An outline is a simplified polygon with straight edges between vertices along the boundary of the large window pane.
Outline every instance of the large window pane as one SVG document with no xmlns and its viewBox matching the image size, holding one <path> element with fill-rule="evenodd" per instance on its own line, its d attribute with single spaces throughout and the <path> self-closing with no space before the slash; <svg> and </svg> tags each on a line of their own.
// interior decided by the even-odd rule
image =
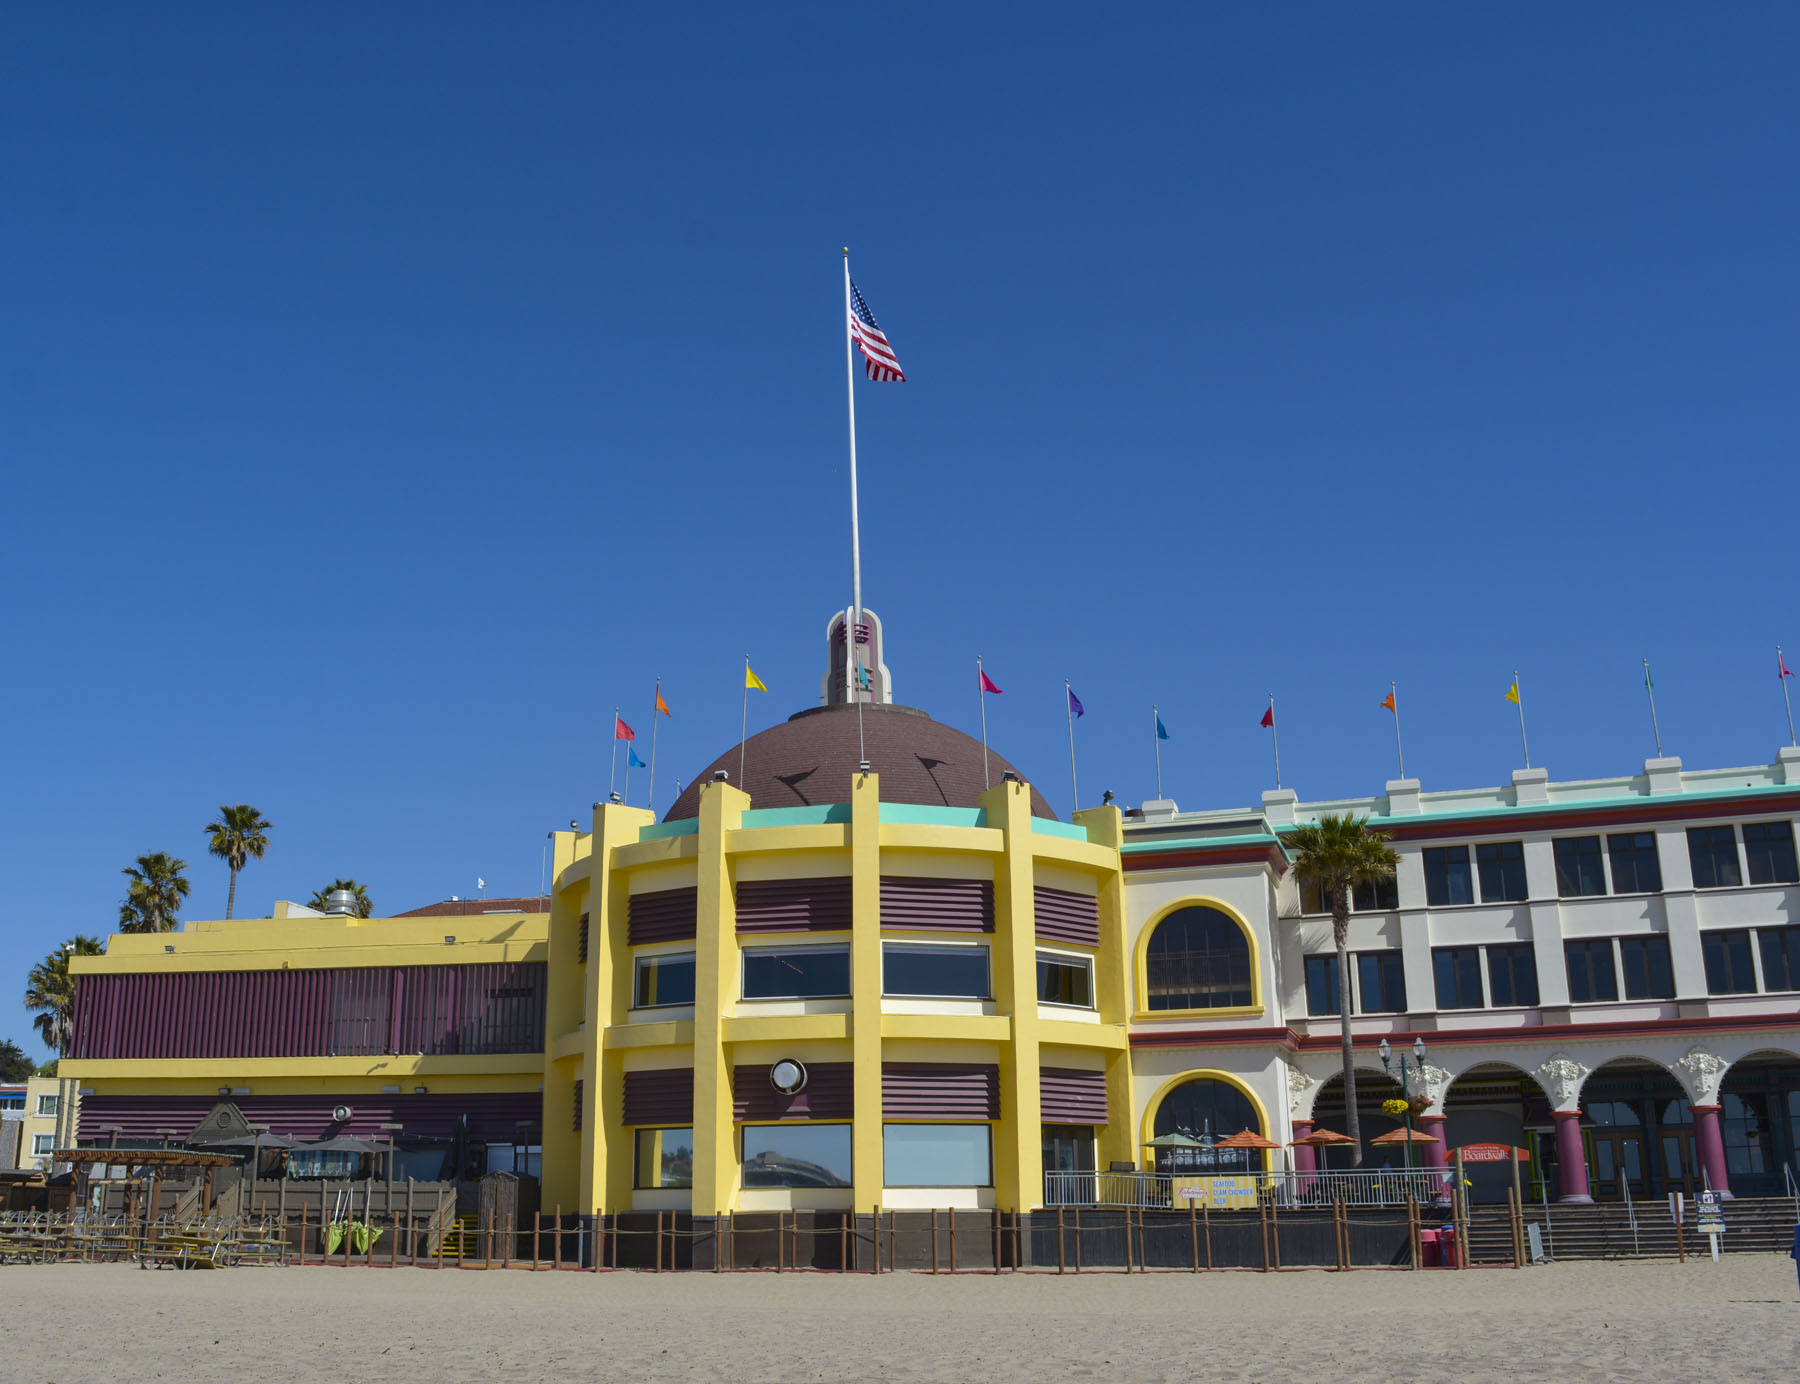
<svg viewBox="0 0 1800 1384">
<path fill-rule="evenodd" d="M 693 953 L 641 957 L 637 959 L 634 1005 L 640 1008 L 665 1006 L 692 1005 L 695 994 L 695 957 Z"/>
<path fill-rule="evenodd" d="M 1038 997 L 1040 1002 L 1086 1008 L 1093 1008 L 1092 959 L 1039 951 L 1037 958 Z"/>
<path fill-rule="evenodd" d="M 1447 906 L 1472 903 L 1473 897 L 1468 845 L 1426 848 L 1422 851 L 1428 905 Z"/>
<path fill-rule="evenodd" d="M 1308 1014 L 1317 1016 L 1338 1014 L 1340 1000 L 1337 957 L 1331 953 L 1305 956 Z"/>
<path fill-rule="evenodd" d="M 1146 949 L 1147 1010 L 1170 1010 L 1249 1007 L 1253 1001 L 1249 946 L 1244 931 L 1228 915 L 1206 905 L 1178 909 L 1158 923 Z"/>
<path fill-rule="evenodd" d="M 1746 824 L 1742 827 L 1749 879 L 1752 884 L 1789 883 L 1800 882 L 1800 871 L 1796 867 L 1796 855 L 1792 824 L 1785 821 Z"/>
<path fill-rule="evenodd" d="M 1356 958 L 1358 974 L 1358 1008 L 1361 1013 L 1400 1013 L 1406 1011 L 1406 998 L 1402 953 L 1398 949 L 1359 953 Z"/>
<path fill-rule="evenodd" d="M 883 946 L 884 976 L 884 993 L 891 996 L 991 999 L 988 949 L 984 946 L 938 946 L 890 943 Z"/>
<path fill-rule="evenodd" d="M 794 1123 L 766 1126 L 745 1126 L 742 1132 L 743 1163 L 742 1178 L 744 1187 L 848 1187 L 852 1185 L 852 1137 L 850 1124 Z"/>
<path fill-rule="evenodd" d="M 1620 949 L 1625 981 L 1625 992 L 1628 999 L 1666 999 L 1674 997 L 1671 956 L 1667 936 L 1655 935 L 1620 939 Z"/>
<path fill-rule="evenodd" d="M 1528 944 L 1488 947 L 1490 1003 L 1495 1007 L 1536 1005 L 1539 1001 L 1534 952 L 1532 945 Z"/>
<path fill-rule="evenodd" d="M 986 1124 L 895 1124 L 885 1124 L 883 1131 L 885 1185 L 893 1187 L 984 1187 L 992 1185 L 990 1129 Z"/>
<path fill-rule="evenodd" d="M 1156 1171 L 1164 1173 L 1238 1173 L 1263 1168 L 1263 1154 L 1249 1149 L 1218 1149 L 1213 1146 L 1220 1140 L 1244 1130 L 1262 1133 L 1261 1121 L 1248 1097 L 1228 1082 L 1202 1077 L 1183 1082 L 1166 1095 L 1154 1115 L 1153 1138 L 1178 1133 L 1198 1142 L 1202 1147 L 1154 1147 Z"/>
<path fill-rule="evenodd" d="M 1570 1001 L 1576 1003 L 1617 1000 L 1617 986 L 1611 939 L 1592 941 L 1570 941 L 1565 943 L 1565 949 Z"/>
<path fill-rule="evenodd" d="M 849 950 L 844 946 L 827 947 L 761 948 L 743 952 L 743 997 L 747 999 L 836 997 L 848 995 L 850 987 Z"/>
<path fill-rule="evenodd" d="M 647 1189 L 664 1188 L 687 1188 L 692 1186 L 693 1141 L 691 1127 L 637 1130 L 634 1186 Z"/>
<path fill-rule="evenodd" d="M 1782 928 L 1758 929 L 1758 937 L 1762 956 L 1764 989 L 1769 992 L 1800 990 L 1800 925 Z"/>
<path fill-rule="evenodd" d="M 1711 827 L 1689 828 L 1687 832 L 1694 885 L 1698 888 L 1733 887 L 1741 884 L 1734 828 L 1729 825 Z"/>
<path fill-rule="evenodd" d="M 1392 911 L 1398 909 L 1397 879 L 1391 877 L 1377 882 L 1356 885 L 1352 894 L 1353 910 L 1357 912 Z"/>
<path fill-rule="evenodd" d="M 1480 959 L 1480 948 L 1441 948 L 1432 950 L 1437 1006 L 1441 1009 L 1477 1008 L 1483 1006 Z"/>
<path fill-rule="evenodd" d="M 1528 896 L 1522 841 L 1484 843 L 1477 846 L 1476 853 L 1482 901 L 1488 903 L 1507 901 L 1525 901 Z"/>
<path fill-rule="evenodd" d="M 1750 949 L 1748 930 L 1710 930 L 1701 932 L 1703 953 L 1709 994 L 1754 993 L 1756 989 Z"/>
<path fill-rule="evenodd" d="M 1654 832 L 1641 832 L 1610 835 L 1607 840 L 1612 876 L 1612 889 L 1615 894 L 1659 892 L 1663 886 Z"/>
<path fill-rule="evenodd" d="M 1559 895 L 1563 897 L 1596 896 L 1606 894 L 1599 837 L 1562 838 L 1553 843 Z"/>
</svg>

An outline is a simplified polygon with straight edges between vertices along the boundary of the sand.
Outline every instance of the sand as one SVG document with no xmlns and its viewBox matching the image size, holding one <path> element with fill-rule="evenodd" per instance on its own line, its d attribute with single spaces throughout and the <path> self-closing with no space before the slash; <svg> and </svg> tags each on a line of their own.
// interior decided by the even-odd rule
<svg viewBox="0 0 1800 1384">
<path fill-rule="evenodd" d="M 1792 1260 L 1774 1255 L 1726 1256 L 1723 1262 L 1591 1262 L 1460 1272 L 1326 1272 L 1047 1276 L 585 1274 L 269 1267 L 192 1273 L 77 1264 L 0 1267 L 6 1346 L 0 1377 L 64 1384 L 104 1381 L 404 1380 L 433 1384 L 495 1379 L 943 1381 L 1032 1379 L 1285 1381 L 1354 1379 L 1660 1381 L 1792 1380 L 1800 1369 L 1800 1300 Z"/>
</svg>

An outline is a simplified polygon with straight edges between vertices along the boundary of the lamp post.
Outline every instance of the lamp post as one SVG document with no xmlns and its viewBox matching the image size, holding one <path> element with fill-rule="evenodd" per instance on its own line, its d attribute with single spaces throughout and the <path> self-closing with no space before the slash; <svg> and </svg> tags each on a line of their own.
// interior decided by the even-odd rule
<svg viewBox="0 0 1800 1384">
<path fill-rule="evenodd" d="M 1399 1055 L 1399 1078 L 1402 1089 L 1402 1098 L 1407 1104 L 1404 1121 L 1408 1139 L 1405 1149 L 1405 1168 L 1410 1172 L 1412 1168 L 1412 1117 L 1410 1107 L 1409 1066 L 1405 1052 Z M 1379 1045 L 1378 1051 L 1384 1070 L 1391 1078 L 1393 1074 L 1392 1062 L 1393 1052 L 1387 1038 L 1383 1037 Z M 1426 1047 L 1421 1036 L 1416 1038 L 1412 1048 L 1413 1060 L 1411 1069 L 1422 1070 L 1426 1052 Z"/>
</svg>

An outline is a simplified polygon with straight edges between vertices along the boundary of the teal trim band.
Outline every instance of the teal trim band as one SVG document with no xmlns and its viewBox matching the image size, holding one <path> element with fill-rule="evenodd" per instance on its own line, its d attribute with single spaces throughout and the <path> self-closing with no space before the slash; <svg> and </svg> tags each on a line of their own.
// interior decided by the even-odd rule
<svg viewBox="0 0 1800 1384">
<path fill-rule="evenodd" d="M 1127 842 L 1121 846 L 1121 854 L 1151 854 L 1185 850 L 1264 846 L 1282 846 L 1280 840 L 1273 834 L 1250 834 L 1242 835 L 1181 838 L 1161 838 L 1151 841 L 1136 843 Z"/>
<path fill-rule="evenodd" d="M 653 823 L 640 828 L 638 840 L 640 842 L 698 834 L 698 818 L 691 818 L 659 823 Z"/>
<path fill-rule="evenodd" d="M 851 806 L 846 803 L 768 809 L 752 809 L 742 812 L 739 829 L 754 829 L 829 824 L 848 824 L 851 820 Z"/>
<path fill-rule="evenodd" d="M 891 824 L 966 827 L 985 827 L 988 821 L 985 808 L 970 808 L 894 803 L 881 803 L 879 809 L 879 821 Z"/>
<path fill-rule="evenodd" d="M 1089 838 L 1086 830 L 1083 826 L 1033 816 L 1030 820 L 1033 833 L 1064 838 L 1087 843 Z"/>
<path fill-rule="evenodd" d="M 1720 790 L 1694 790 L 1660 794 L 1630 794 L 1598 798 L 1518 804 L 1500 803 L 1470 809 L 1391 815 L 1369 814 L 1369 825 L 1376 829 L 1399 828 L 1421 824 L 1452 823 L 1501 818 L 1515 814 L 1575 814 L 1655 806 L 1659 807 L 1688 802 L 1697 804 L 1795 794 L 1800 788 L 1792 784 L 1763 784 Z M 1282 826 L 1279 831 L 1291 831 L 1293 826 Z"/>
</svg>

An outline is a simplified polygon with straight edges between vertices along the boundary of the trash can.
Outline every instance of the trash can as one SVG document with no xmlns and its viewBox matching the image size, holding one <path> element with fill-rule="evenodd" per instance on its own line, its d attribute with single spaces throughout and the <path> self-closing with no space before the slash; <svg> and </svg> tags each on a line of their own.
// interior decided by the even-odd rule
<svg viewBox="0 0 1800 1384">
<path fill-rule="evenodd" d="M 1455 1225 L 1444 1225 L 1440 1232 L 1440 1268 L 1451 1269 L 1458 1267 L 1456 1236 Z"/>
<path fill-rule="evenodd" d="M 1434 1229 L 1420 1229 L 1420 1263 L 1422 1268 L 1438 1268 L 1442 1266 L 1441 1232 Z"/>
</svg>

